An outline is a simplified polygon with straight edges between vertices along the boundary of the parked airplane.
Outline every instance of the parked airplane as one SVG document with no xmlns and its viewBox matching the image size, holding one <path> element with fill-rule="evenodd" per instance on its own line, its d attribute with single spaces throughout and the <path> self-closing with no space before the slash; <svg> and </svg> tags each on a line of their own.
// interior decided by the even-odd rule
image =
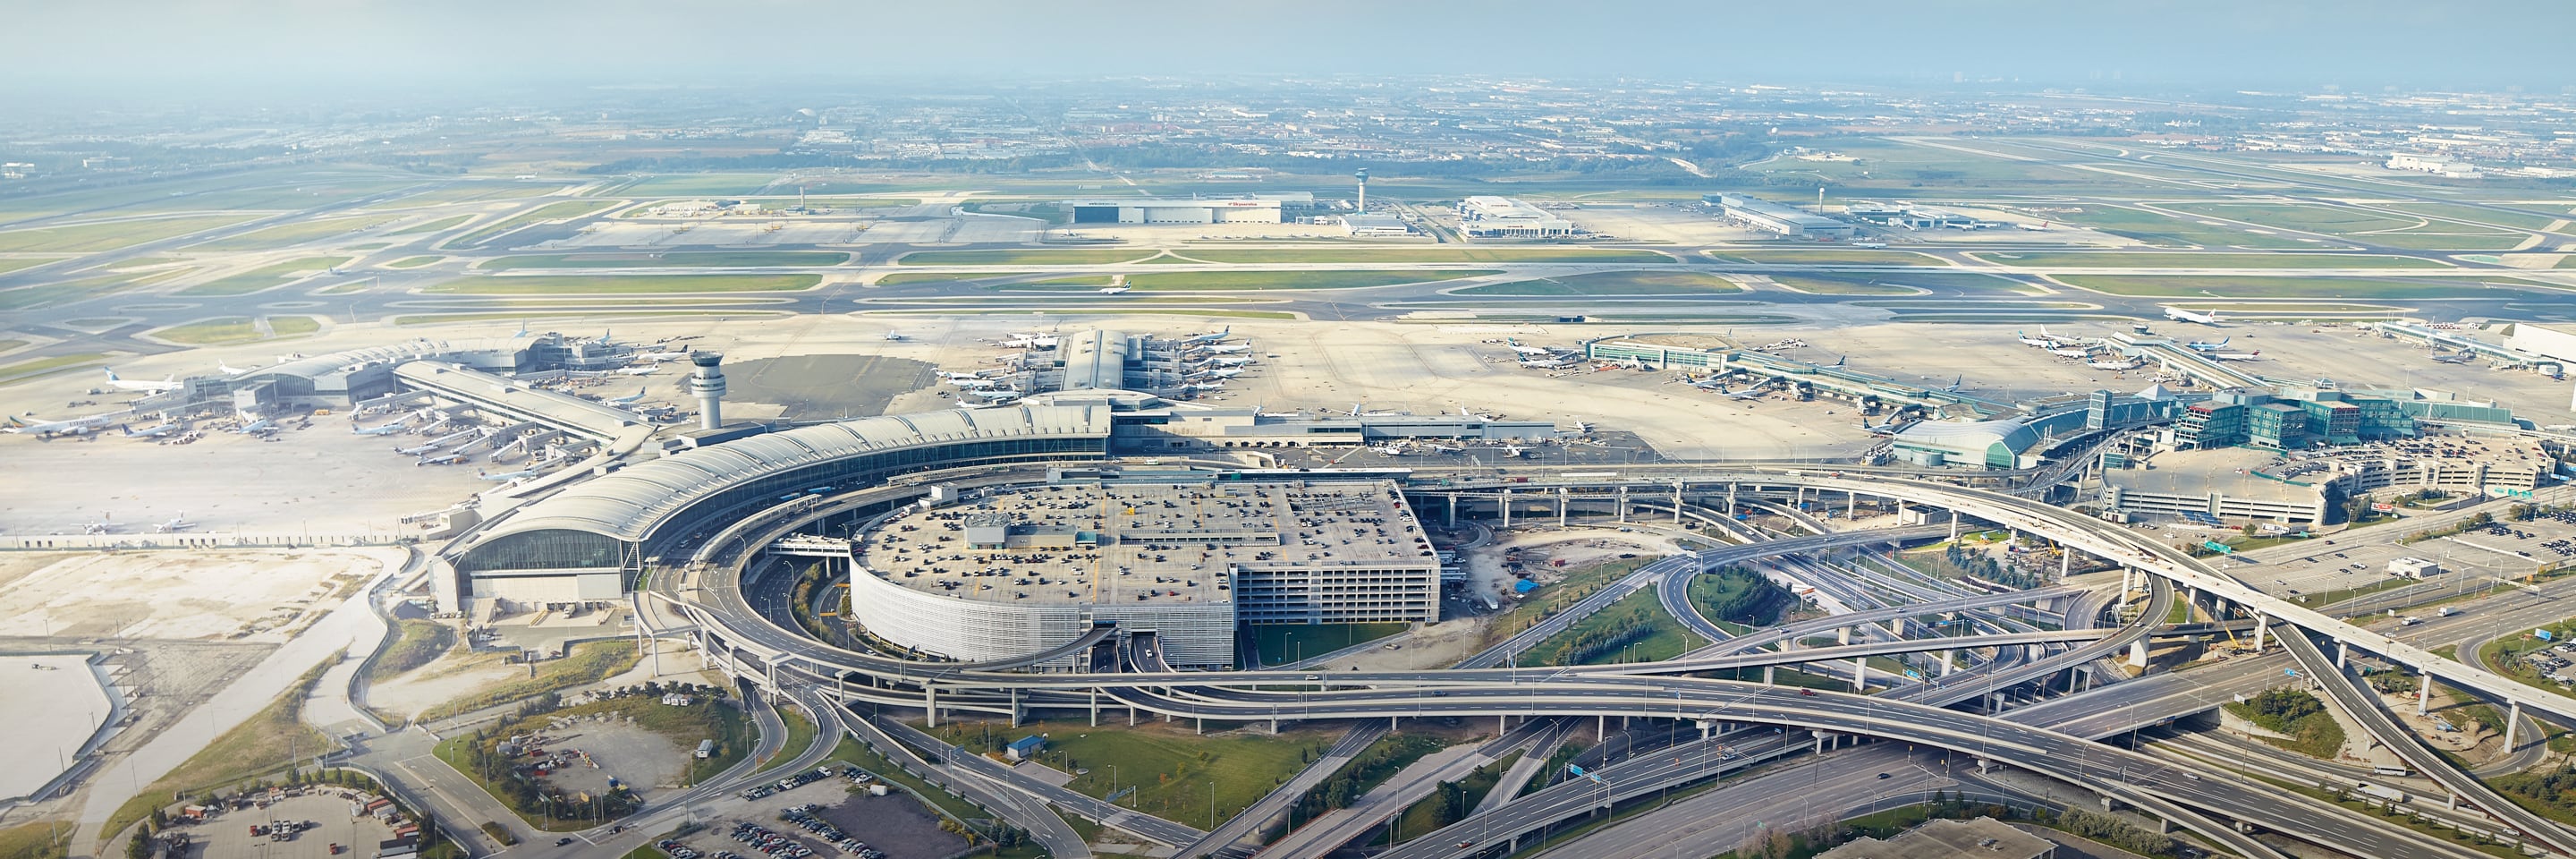
<svg viewBox="0 0 2576 859">
<path fill-rule="evenodd" d="M 639 390 L 637 394 L 624 397 L 609 399 L 604 402 L 613 405 L 625 405 L 635 403 L 639 401 L 646 396 L 646 389 L 639 386 Z"/>
<path fill-rule="evenodd" d="M 418 456 L 426 454 L 437 449 L 441 446 L 439 442 L 432 442 L 408 448 L 400 447 L 393 448 L 393 452 L 402 455 L 411 455 Z"/>
<path fill-rule="evenodd" d="M 1201 347 L 1203 351 L 1214 354 L 1233 354 L 1247 351 L 1251 348 L 1251 344 L 1233 344 L 1229 345 L 1207 346 Z"/>
<path fill-rule="evenodd" d="M 175 422 L 169 422 L 139 430 L 126 426 L 120 426 L 124 436 L 131 438 L 160 438 L 177 431 L 181 427 Z"/>
<path fill-rule="evenodd" d="M 1123 286 L 1111 286 L 1098 289 L 1099 294 L 1111 295 L 1122 294 L 1130 291 L 1133 287 Z"/>
<path fill-rule="evenodd" d="M 1544 347 L 1532 346 L 1525 346 L 1517 343 L 1517 339 L 1507 338 L 1505 342 L 1512 351 L 1524 355 L 1551 356 L 1556 354 L 1556 350 Z"/>
<path fill-rule="evenodd" d="M 1523 456 L 1528 449 L 1518 445 L 1507 444 L 1500 446 L 1502 455 L 1506 458 L 1519 458 Z"/>
<path fill-rule="evenodd" d="M 184 531 L 194 527 L 198 524 L 184 519 L 184 511 L 180 511 L 179 515 L 168 521 L 161 523 L 155 527 L 156 532 L 169 533 Z"/>
<path fill-rule="evenodd" d="M 637 355 L 636 358 L 657 363 L 667 362 L 687 358 L 691 353 L 687 351 L 672 352 L 664 351 Z"/>
<path fill-rule="evenodd" d="M 1015 334 L 1008 338 L 998 341 L 998 345 L 1015 348 L 1051 348 L 1057 345 L 1058 339 L 1052 335 L 1031 333 L 1033 334 Z"/>
<path fill-rule="evenodd" d="M 389 435 L 402 431 L 405 427 L 405 420 L 399 420 L 376 427 L 368 428 L 359 426 L 352 422 L 352 434 L 366 436 L 374 436 Z"/>
<path fill-rule="evenodd" d="M 2233 340 L 2231 336 L 2215 342 L 2197 341 L 2187 342 L 2183 345 L 2189 349 L 2204 352 L 2214 351 L 2224 347 Z"/>
<path fill-rule="evenodd" d="M 252 371 L 241 368 L 235 368 L 219 360 L 218 368 L 221 373 L 228 375 L 238 375 Z"/>
<path fill-rule="evenodd" d="M 110 386 L 116 389 L 154 393 L 178 390 L 183 384 L 175 382 L 175 373 L 158 382 L 148 381 L 127 380 L 120 378 L 111 368 L 105 371 Z"/>
<path fill-rule="evenodd" d="M 2066 348 L 2052 348 L 2048 350 L 2051 354 L 2061 357 L 2080 359 L 2089 357 L 2092 351 L 2086 348 L 2068 347 Z"/>
<path fill-rule="evenodd" d="M 1235 356 L 1222 355 L 1209 359 L 1210 362 L 1223 366 L 1240 366 L 1251 363 L 1255 360 L 1247 356 Z"/>
<path fill-rule="evenodd" d="M 1964 374 L 1954 378 L 1952 383 L 1948 385 L 1934 390 L 1945 392 L 1958 392 L 1964 389 Z"/>
<path fill-rule="evenodd" d="M 4 431 L 15 434 L 33 433 L 42 436 L 67 435 L 79 435 L 107 426 L 125 411 L 59 421 L 48 421 L 29 424 L 13 416 L 6 419 Z"/>
<path fill-rule="evenodd" d="M 2088 362 L 2088 366 L 2095 369 L 2111 371 L 2123 371 L 2137 369 L 2144 366 L 2144 360 L 2137 358 L 2129 358 L 2122 360 L 2096 361 Z"/>
<path fill-rule="evenodd" d="M 1002 386 L 1004 382 L 994 379 L 977 377 L 962 380 L 952 379 L 949 383 L 958 387 L 979 390 L 991 389 Z"/>
<path fill-rule="evenodd" d="M 936 373 L 945 381 L 954 382 L 966 381 L 987 378 L 982 372 L 959 373 L 955 372 L 940 371 Z"/>
<path fill-rule="evenodd" d="M 2177 307 L 2167 307 L 2164 312 L 2168 319 L 2217 327 L 2221 325 L 2218 312 L 2214 310 L 2204 313 L 2196 313 Z"/>
<path fill-rule="evenodd" d="M 2017 330 L 2016 336 L 2021 344 L 2037 348 L 2054 348 L 2060 345 L 2060 340 L 2046 334 L 2043 327 L 2042 334 L 2036 338 Z"/>
<path fill-rule="evenodd" d="M 1389 411 L 1363 411 L 1364 403 L 1355 403 L 1349 409 L 1342 412 L 1343 414 L 1354 417 L 1394 417 L 1397 413 Z"/>
<path fill-rule="evenodd" d="M 1014 401 L 1024 396 L 1021 392 L 1009 389 L 988 389 L 967 392 L 969 396 L 984 398 L 988 403 L 997 404 Z"/>
<path fill-rule="evenodd" d="M 637 376 L 651 375 L 657 373 L 661 368 L 656 365 L 622 367 L 614 372 L 620 375 Z"/>
<path fill-rule="evenodd" d="M 891 342 L 900 342 L 904 340 L 904 335 L 898 332 L 889 330 L 885 334 L 884 339 Z"/>
<path fill-rule="evenodd" d="M 461 464 L 469 458 L 463 454 L 448 454 L 434 457 L 424 457 L 415 463 L 416 467 L 432 465 L 452 465 Z"/>
<path fill-rule="evenodd" d="M 2430 355 L 2431 360 L 2441 363 L 2456 364 L 2472 363 L 2476 358 L 2476 354 L 2464 351 L 2453 353 Z"/>
<path fill-rule="evenodd" d="M 260 434 L 278 431 L 278 427 L 273 420 L 263 418 L 254 420 L 232 431 L 237 434 Z"/>
<path fill-rule="evenodd" d="M 1591 424 L 1581 421 L 1575 421 L 1573 432 L 1577 436 L 1586 435 L 1594 428 Z"/>
<path fill-rule="evenodd" d="M 2260 360 L 2259 351 L 2247 353 L 2207 353 L 2206 357 L 2221 361 L 2253 361 Z"/>
<path fill-rule="evenodd" d="M 535 476 L 540 472 L 536 469 L 531 468 L 518 471 L 498 473 L 490 473 L 478 469 L 477 478 L 484 480 L 498 482 L 506 482 Z"/>
<path fill-rule="evenodd" d="M 1544 369 L 1559 369 L 1578 364 L 1580 359 L 1572 357 L 1560 357 L 1556 358 L 1534 359 L 1524 359 L 1519 362 L 1521 367 Z"/>
<path fill-rule="evenodd" d="M 1219 342 L 1230 338 L 1230 326 L 1217 332 L 1190 335 L 1181 341 L 1183 346 Z"/>
</svg>

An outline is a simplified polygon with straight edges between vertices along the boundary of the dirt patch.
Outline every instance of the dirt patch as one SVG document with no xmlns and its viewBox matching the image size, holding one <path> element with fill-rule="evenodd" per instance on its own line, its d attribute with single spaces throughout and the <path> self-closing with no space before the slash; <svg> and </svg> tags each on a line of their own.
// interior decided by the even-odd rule
<svg viewBox="0 0 2576 859">
<path fill-rule="evenodd" d="M 1505 601 L 1516 578 L 1506 559 L 1516 554 L 1524 570 L 1543 585 L 1554 582 L 1558 578 L 1550 574 L 1561 560 L 1565 569 L 1579 569 L 1627 554 L 1658 557 L 1683 552 L 1679 538 L 1645 529 L 1622 532 L 1613 528 L 1553 529 L 1498 533 L 1495 541 L 1462 553 L 1461 562 L 1468 575 L 1470 593 Z"/>
<path fill-rule="evenodd" d="M 677 787 L 688 755 L 668 738 L 634 724 L 631 718 L 612 713 L 555 719 L 544 733 L 547 751 L 564 766 L 547 776 L 553 785 L 566 791 L 599 795 L 607 793 L 612 777 L 640 793 L 649 788 Z"/>
<path fill-rule="evenodd" d="M 0 589 L 0 636 L 105 637 L 171 639 L 281 641 L 316 618 L 388 562 L 378 552 L 291 550 L 287 551 L 150 552 L 70 555 L 21 575 Z"/>
</svg>

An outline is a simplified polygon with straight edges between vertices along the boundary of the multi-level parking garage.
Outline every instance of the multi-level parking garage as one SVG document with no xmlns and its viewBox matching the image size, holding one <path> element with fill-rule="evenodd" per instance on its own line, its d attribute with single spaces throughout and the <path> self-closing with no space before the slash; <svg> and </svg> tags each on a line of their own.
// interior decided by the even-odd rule
<svg viewBox="0 0 2576 859">
<path fill-rule="evenodd" d="M 846 425 L 810 428 L 689 452 L 615 473 L 537 503 L 469 539 L 449 555 L 468 578 L 527 570 L 651 572 L 652 586 L 637 602 L 648 633 L 690 637 L 715 665 L 795 694 L 950 712 L 1113 711 L 1228 720 L 1579 715 L 1670 718 L 1716 726 L 1755 722 L 1812 731 L 1820 744 L 1844 735 L 1898 738 L 2055 776 L 2178 824 L 2249 857 L 2278 854 L 2219 818 L 2325 844 L 2345 836 L 2358 820 L 2344 809 L 2238 783 L 2192 764 L 2145 758 L 2040 728 L 1940 708 L 2062 674 L 2143 640 L 2173 596 L 2253 614 L 2258 649 L 2267 635 L 2321 635 L 2344 649 L 2363 649 L 2524 713 L 2576 723 L 2575 704 L 2262 594 L 2128 530 L 2010 494 L 1888 475 L 1797 469 L 1668 469 L 1640 478 L 1545 469 L 1413 476 L 1405 485 L 1423 504 L 1443 495 L 1508 508 L 1506 493 L 1625 507 L 1632 498 L 1837 497 L 1847 505 L 1931 507 L 2052 541 L 2128 569 L 2125 592 L 2144 587 L 2157 598 L 2119 630 L 2088 629 L 2105 602 L 2087 597 L 2068 610 L 2067 630 L 1757 653 L 1657 667 L 1351 672 L 1319 684 L 1298 671 L 1170 672 L 1163 645 L 1126 646 L 1104 626 L 1037 654 L 985 663 L 931 662 L 829 646 L 805 636 L 778 608 L 755 609 L 782 576 L 745 576 L 760 548 L 827 513 L 892 509 L 932 490 L 879 483 L 903 472 L 1021 466 L 1007 482 L 1036 483 L 1032 463 L 1086 464 L 1106 454 L 1108 429 L 1086 410 L 1009 409 L 872 419 L 875 434 Z M 1853 696 L 1657 674 L 1965 647 L 1989 648 L 1997 657 L 1975 671 L 1920 682 L 1923 694 Z M 2439 783 L 2536 847 L 2564 850 L 2575 838 L 2459 776 Z M 1894 534 L 1861 532 L 1716 550 L 1643 569 L 1626 592 L 1706 570 L 1710 558 L 1820 549 L 1835 540 L 1887 540 Z M 2442 855 L 2438 842 L 2391 830 L 2388 855 Z M 1549 635 L 1605 600 L 1592 600 L 1523 635 Z M 2000 658 L 2038 645 L 2090 640 L 2049 657 Z M 1032 673 L 1018 669 L 1059 660 L 1088 670 Z M 2333 675 L 2337 666 L 2318 663 L 2309 673 Z M 2300 639 L 2292 651 L 2320 663 Z"/>
</svg>

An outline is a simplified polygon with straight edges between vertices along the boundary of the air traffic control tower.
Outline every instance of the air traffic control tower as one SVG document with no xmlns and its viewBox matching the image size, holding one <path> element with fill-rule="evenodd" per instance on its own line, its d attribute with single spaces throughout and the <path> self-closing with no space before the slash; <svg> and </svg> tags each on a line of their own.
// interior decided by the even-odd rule
<svg viewBox="0 0 2576 859">
<path fill-rule="evenodd" d="M 719 366 L 723 357 L 720 353 L 697 351 L 690 354 L 689 358 L 695 369 L 687 381 L 688 390 L 699 402 L 699 425 L 702 430 L 716 430 L 723 425 L 721 401 L 726 391 L 726 382 Z"/>
</svg>

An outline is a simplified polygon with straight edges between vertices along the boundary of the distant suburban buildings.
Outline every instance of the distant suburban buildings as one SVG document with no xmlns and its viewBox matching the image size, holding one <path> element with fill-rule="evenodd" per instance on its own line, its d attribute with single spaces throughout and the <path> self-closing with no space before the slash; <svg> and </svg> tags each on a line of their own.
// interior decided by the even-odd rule
<svg viewBox="0 0 2576 859">
<path fill-rule="evenodd" d="M 2451 160 L 2445 156 L 2398 153 L 2392 155 L 2385 164 L 2387 169 L 2420 172 L 2452 178 L 2477 178 L 2481 173 L 2475 166 Z"/>
</svg>

